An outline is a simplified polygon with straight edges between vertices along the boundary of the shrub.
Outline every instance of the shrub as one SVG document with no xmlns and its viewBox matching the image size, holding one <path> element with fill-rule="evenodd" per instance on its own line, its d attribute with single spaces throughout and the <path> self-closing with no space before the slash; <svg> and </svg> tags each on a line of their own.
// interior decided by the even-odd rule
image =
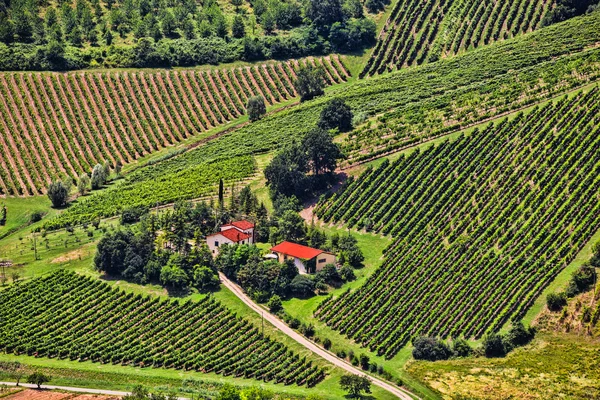
<svg viewBox="0 0 600 400">
<path fill-rule="evenodd" d="M 331 348 L 332 344 L 331 340 L 329 338 L 325 338 L 323 341 L 323 347 L 327 350 L 329 350 Z"/>
<path fill-rule="evenodd" d="M 453 341 L 453 344 L 452 349 L 455 356 L 460 357 L 466 357 L 470 356 L 473 350 L 467 342 L 466 340 L 462 339 L 457 339 Z"/>
<path fill-rule="evenodd" d="M 505 340 L 503 336 L 499 334 L 488 334 L 484 339 L 483 343 L 484 353 L 486 357 L 502 357 L 506 355 L 507 351 L 505 344 Z"/>
<path fill-rule="evenodd" d="M 412 354 L 415 359 L 433 361 L 449 359 L 453 354 L 447 344 L 440 340 L 434 337 L 419 337 L 413 341 L 413 349 Z"/>
<path fill-rule="evenodd" d="M 276 295 L 271 296 L 271 297 L 268 302 L 267 305 L 269 309 L 272 313 L 277 313 L 282 310 L 282 304 L 280 296 Z"/>
<path fill-rule="evenodd" d="M 247 111 L 249 116 L 249 120 L 253 122 L 259 120 L 262 116 L 266 114 L 266 107 L 264 99 L 262 96 L 253 96 L 248 99 L 247 107 Z"/>
<path fill-rule="evenodd" d="M 59 208 L 63 207 L 67 204 L 68 198 L 68 192 L 67 188 L 62 181 L 53 181 L 48 188 L 47 195 L 51 202 L 54 208 Z"/>
<path fill-rule="evenodd" d="M 507 335 L 506 340 L 510 343 L 512 347 L 517 347 L 522 346 L 527 344 L 534 338 L 535 334 L 535 329 L 530 327 L 525 327 L 521 321 L 517 322 L 513 322 L 511 327 Z"/>
<path fill-rule="evenodd" d="M 547 306 L 550 311 L 555 311 L 553 312 L 560 311 L 567 303 L 567 301 L 566 294 L 563 292 L 559 293 L 551 293 L 547 295 L 546 302 Z"/>
</svg>

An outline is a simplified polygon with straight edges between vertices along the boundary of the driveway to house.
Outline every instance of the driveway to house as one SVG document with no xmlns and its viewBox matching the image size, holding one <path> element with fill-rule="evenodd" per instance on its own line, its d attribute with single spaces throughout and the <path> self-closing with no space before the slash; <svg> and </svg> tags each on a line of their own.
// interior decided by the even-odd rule
<svg viewBox="0 0 600 400">
<path fill-rule="evenodd" d="M 405 400 L 412 400 L 418 397 L 403 389 L 372 376 L 365 374 L 365 372 L 355 367 L 346 361 L 339 358 L 334 354 L 322 348 L 302 335 L 292 329 L 284 322 L 269 312 L 263 309 L 251 300 L 243 291 L 239 286 L 230 280 L 223 274 L 219 272 L 219 276 L 224 286 L 230 290 L 249 307 L 259 314 L 263 315 L 265 320 L 269 321 L 272 325 L 297 342 L 334 365 L 350 373 L 358 375 L 366 375 L 373 384 L 393 394 L 399 398 Z"/>
</svg>

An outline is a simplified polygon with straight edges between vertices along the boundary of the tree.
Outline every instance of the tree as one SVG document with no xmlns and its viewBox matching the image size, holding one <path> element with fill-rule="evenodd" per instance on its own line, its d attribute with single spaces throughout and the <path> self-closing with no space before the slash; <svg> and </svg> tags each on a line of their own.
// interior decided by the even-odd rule
<svg viewBox="0 0 600 400">
<path fill-rule="evenodd" d="M 35 372 L 33 373 L 27 377 L 27 383 L 38 385 L 37 386 L 38 389 L 41 389 L 41 385 L 42 385 L 50 381 L 50 377 L 40 372 Z"/>
<path fill-rule="evenodd" d="M 273 393 L 267 390 L 255 387 L 251 387 L 243 390 L 240 397 L 244 400 L 270 400 L 274 398 Z"/>
<path fill-rule="evenodd" d="M 245 37 L 246 33 L 245 32 L 245 27 L 243 19 L 244 18 L 240 15 L 236 15 L 233 20 L 232 25 L 232 36 L 235 38 L 241 38 Z"/>
<path fill-rule="evenodd" d="M 452 344 L 452 347 L 454 355 L 458 357 L 467 357 L 472 354 L 472 349 L 469 345 L 467 341 L 459 338 L 460 339 L 455 339 Z"/>
<path fill-rule="evenodd" d="M 526 328 L 522 321 L 517 322 L 513 321 L 510 329 L 506 336 L 506 340 L 510 343 L 512 347 L 518 347 L 523 346 L 527 344 L 534 338 L 535 334 L 535 329 L 530 327 Z"/>
<path fill-rule="evenodd" d="M 120 160 L 118 160 L 116 161 L 115 170 L 115 174 L 120 177 L 122 169 L 123 166 Z"/>
<path fill-rule="evenodd" d="M 184 270 L 177 265 L 170 263 L 161 268 L 160 276 L 160 280 L 163 285 L 179 290 L 183 289 L 187 286 L 188 277 Z"/>
<path fill-rule="evenodd" d="M 175 36 L 177 26 L 177 22 L 173 14 L 170 10 L 165 10 L 162 16 L 161 25 L 162 30 L 163 34 L 167 37 L 171 37 Z"/>
<path fill-rule="evenodd" d="M 224 183 L 222 177 L 219 181 L 218 195 L 218 199 L 219 207 L 222 208 L 223 208 L 224 204 Z"/>
<path fill-rule="evenodd" d="M 213 290 L 219 286 L 220 282 L 218 275 L 211 267 L 197 265 L 193 267 L 193 278 L 194 286 L 200 290 Z"/>
<path fill-rule="evenodd" d="M 430 361 L 445 360 L 451 358 L 452 352 L 447 344 L 440 340 L 434 337 L 426 337 L 422 336 L 413 340 L 413 349 L 412 354 L 415 359 L 420 360 L 426 360 Z"/>
<path fill-rule="evenodd" d="M 294 86 L 302 101 L 307 101 L 324 94 L 325 81 L 324 80 L 324 72 L 322 67 L 306 66 L 301 66 L 297 72 L 297 77 L 294 82 Z"/>
<path fill-rule="evenodd" d="M 339 132 L 346 132 L 352 130 L 352 124 L 353 114 L 350 107 L 342 100 L 338 98 L 334 98 L 327 103 L 325 107 L 321 112 L 318 124 L 320 128 L 325 130 L 338 129 Z"/>
<path fill-rule="evenodd" d="M 0 226 L 2 226 L 6 225 L 7 217 L 7 211 L 6 204 L 5 206 L 4 203 L 0 209 Z"/>
<path fill-rule="evenodd" d="M 12 43 L 14 40 L 15 30 L 13 21 L 9 19 L 7 14 L 0 12 L 0 42 L 8 44 Z"/>
<path fill-rule="evenodd" d="M 314 294 L 315 286 L 315 282 L 309 277 L 305 275 L 298 275 L 291 281 L 290 288 L 292 293 L 300 297 L 306 297 L 310 296 Z"/>
<path fill-rule="evenodd" d="M 559 311 L 567 304 L 567 300 L 566 296 L 564 292 L 559 292 L 561 293 L 551 293 L 547 295 L 546 302 L 547 306 L 550 311 Z"/>
<path fill-rule="evenodd" d="M 340 270 L 340 276 L 343 281 L 346 282 L 355 281 L 356 277 L 352 268 L 352 267 L 347 264 L 344 264 Z"/>
<path fill-rule="evenodd" d="M 310 168 L 314 174 L 318 176 L 324 173 L 329 173 L 334 171 L 337 166 L 337 159 L 341 158 L 342 154 L 337 144 L 333 142 L 332 136 L 326 131 L 320 128 L 315 128 L 308 132 L 304 137 L 302 142 L 302 146 L 308 157 Z"/>
<path fill-rule="evenodd" d="M 250 121 L 254 122 L 255 121 L 259 120 L 262 116 L 266 114 L 266 108 L 264 98 L 261 96 L 253 96 L 248 99 L 247 108 L 248 113 Z"/>
<path fill-rule="evenodd" d="M 25 373 L 25 370 L 20 362 L 12 361 L 8 361 L 4 362 L 0 361 L 0 370 L 7 372 L 10 377 L 16 381 L 16 386 L 19 386 L 20 381 Z"/>
<path fill-rule="evenodd" d="M 371 383 L 369 379 L 365 376 L 354 375 L 352 374 L 343 375 L 340 379 L 340 387 L 344 390 L 350 393 L 351 397 L 360 397 L 363 392 L 367 393 L 371 393 L 370 386 L 371 388 Z"/>
<path fill-rule="evenodd" d="M 215 400 L 241 400 L 240 391 L 235 387 L 229 384 L 224 384 L 219 393 L 216 397 Z"/>
<path fill-rule="evenodd" d="M 62 181 L 53 181 L 49 186 L 47 191 L 47 195 L 51 202 L 54 208 L 59 208 L 64 207 L 67 203 L 69 194 L 66 187 Z"/>
<path fill-rule="evenodd" d="M 271 197 L 275 199 L 280 195 L 287 197 L 294 196 L 303 196 L 307 188 L 305 184 L 306 180 L 305 174 L 308 170 L 308 161 L 303 148 L 297 143 L 292 143 L 276 154 L 270 163 L 265 169 L 264 174 L 271 193 Z"/>
<path fill-rule="evenodd" d="M 277 313 L 282 310 L 282 304 L 280 296 L 276 295 L 271 296 L 271 297 L 268 302 L 267 305 L 269 309 L 272 313 Z"/>
<path fill-rule="evenodd" d="M 85 173 L 82 173 L 79 178 L 77 189 L 81 196 L 85 195 L 90 184 L 90 180 L 89 176 Z"/>
<path fill-rule="evenodd" d="M 341 0 L 307 0 L 305 14 L 313 23 L 316 26 L 323 29 L 328 28 L 335 22 L 343 21 L 344 17 L 343 9 Z"/>
<path fill-rule="evenodd" d="M 92 171 L 91 180 L 91 186 L 93 190 L 97 190 L 99 189 L 105 184 L 107 177 L 105 174 L 105 170 L 103 166 L 100 164 L 96 164 L 98 165 L 95 165 Z"/>
<path fill-rule="evenodd" d="M 340 255 L 340 263 L 346 263 L 355 268 L 359 268 L 363 266 L 364 256 L 361 250 L 358 245 L 357 239 L 349 233 L 340 237 L 337 244 L 333 246 L 338 248 Z"/>
<path fill-rule="evenodd" d="M 486 357 L 502 357 L 506 355 L 507 351 L 505 345 L 505 341 L 503 336 L 499 334 L 489 334 L 484 337 L 483 344 L 484 352 Z"/>
<path fill-rule="evenodd" d="M 595 268 L 589 264 L 584 264 L 577 269 L 572 275 L 565 293 L 567 297 L 573 297 L 580 293 L 588 291 L 596 281 L 597 279 Z"/>
<path fill-rule="evenodd" d="M 289 210 L 287 210 L 279 220 L 278 232 L 278 239 L 281 241 L 304 242 L 306 235 L 306 230 L 304 221 L 302 217 L 296 212 Z"/>
</svg>

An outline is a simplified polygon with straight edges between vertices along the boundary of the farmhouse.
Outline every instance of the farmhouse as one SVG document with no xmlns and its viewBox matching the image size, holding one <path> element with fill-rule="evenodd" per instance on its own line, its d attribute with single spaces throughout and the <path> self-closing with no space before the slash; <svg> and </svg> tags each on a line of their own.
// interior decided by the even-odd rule
<svg viewBox="0 0 600 400">
<path fill-rule="evenodd" d="M 314 273 L 323 269 L 324 266 L 328 264 L 335 264 L 336 258 L 334 254 L 295 243 L 285 241 L 271 248 L 271 252 L 277 256 L 280 263 L 292 258 L 300 274 Z"/>
<path fill-rule="evenodd" d="M 254 243 L 254 224 L 245 220 L 240 221 L 235 221 L 229 224 L 221 226 L 221 230 L 218 232 L 207 236 L 206 243 L 213 254 L 218 254 L 220 246 L 224 244 L 250 244 Z"/>
</svg>

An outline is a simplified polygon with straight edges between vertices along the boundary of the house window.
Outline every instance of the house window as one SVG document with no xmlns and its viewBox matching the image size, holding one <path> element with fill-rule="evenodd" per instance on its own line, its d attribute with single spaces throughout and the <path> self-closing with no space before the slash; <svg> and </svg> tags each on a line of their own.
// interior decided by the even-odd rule
<svg viewBox="0 0 600 400">
<path fill-rule="evenodd" d="M 219 242 L 217 241 L 214 242 L 215 246 L 215 247 L 219 247 Z"/>
<path fill-rule="evenodd" d="M 327 262 L 326 261 L 326 260 L 324 257 L 323 259 L 319 259 L 318 262 L 319 264 Z"/>
</svg>

